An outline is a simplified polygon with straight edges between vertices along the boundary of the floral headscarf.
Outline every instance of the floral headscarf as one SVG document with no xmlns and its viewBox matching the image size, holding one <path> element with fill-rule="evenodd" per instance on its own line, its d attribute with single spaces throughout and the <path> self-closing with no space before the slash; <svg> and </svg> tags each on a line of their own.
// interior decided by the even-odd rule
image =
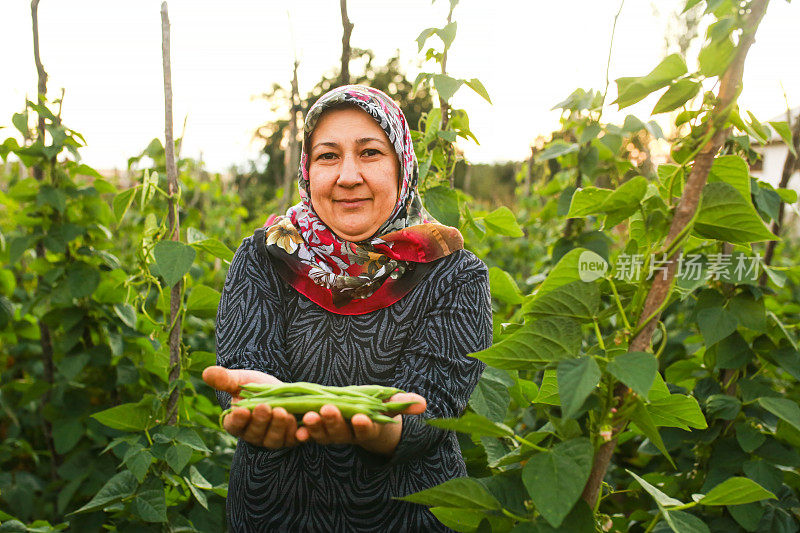
<svg viewBox="0 0 800 533">
<path fill-rule="evenodd" d="M 288 209 L 284 216 L 270 216 L 263 228 L 257 231 L 257 239 L 262 239 L 268 253 L 279 261 L 274 261 L 280 276 L 300 292 L 322 307 L 335 313 L 350 315 L 367 313 L 390 305 L 398 301 L 423 279 L 426 269 L 423 264 L 432 262 L 463 247 L 463 238 L 456 228 L 439 224 L 423 209 L 417 189 L 418 166 L 407 121 L 397 104 L 382 91 L 361 85 L 348 85 L 333 89 L 321 97 L 306 114 L 298 180 L 301 202 Z M 322 222 L 314 210 L 311 201 L 308 169 L 309 161 L 310 137 L 323 111 L 341 103 L 350 104 L 365 111 L 381 126 L 395 150 L 402 170 L 399 196 L 392 213 L 372 237 L 357 243 L 344 241 Z"/>
</svg>

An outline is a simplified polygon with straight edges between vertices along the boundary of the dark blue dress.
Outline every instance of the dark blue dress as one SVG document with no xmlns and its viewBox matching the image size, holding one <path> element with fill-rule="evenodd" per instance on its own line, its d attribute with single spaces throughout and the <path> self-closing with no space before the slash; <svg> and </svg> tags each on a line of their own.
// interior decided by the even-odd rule
<svg viewBox="0 0 800 533">
<path fill-rule="evenodd" d="M 361 532 L 448 531 L 425 506 L 393 500 L 467 474 L 455 433 L 425 425 L 425 418 L 457 417 L 462 413 L 485 365 L 467 355 L 491 345 L 491 309 L 487 267 L 470 251 L 460 250 L 429 265 L 426 278 L 401 300 L 386 308 L 363 315 L 349 316 L 329 313 L 286 284 L 275 271 L 268 257 L 252 236 L 244 239 L 230 266 L 216 318 L 217 364 L 228 368 L 260 370 L 287 382 L 304 381 L 327 385 L 380 384 L 418 393 L 427 399 L 427 411 L 421 415 L 404 415 L 400 442 L 391 458 L 373 454 L 356 445 L 319 445 L 313 442 L 276 450 L 254 446 L 240 439 L 232 462 L 227 503 L 229 530 L 246 533 L 284 531 L 335 532 Z M 217 393 L 223 409 L 229 406 L 230 395 Z"/>
</svg>

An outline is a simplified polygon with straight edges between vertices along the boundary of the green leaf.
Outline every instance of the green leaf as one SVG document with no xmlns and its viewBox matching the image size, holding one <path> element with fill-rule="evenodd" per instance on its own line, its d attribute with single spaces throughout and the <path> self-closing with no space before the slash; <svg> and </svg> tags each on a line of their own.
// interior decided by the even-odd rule
<svg viewBox="0 0 800 533">
<path fill-rule="evenodd" d="M 17 130 L 25 137 L 29 136 L 30 134 L 28 127 L 28 116 L 27 109 L 25 113 L 14 113 L 12 116 L 12 123 Z"/>
<path fill-rule="evenodd" d="M 800 430 L 800 408 L 795 401 L 783 398 L 762 397 L 758 399 L 758 403 L 765 409 L 788 423 L 796 429 Z"/>
<path fill-rule="evenodd" d="M 734 519 L 745 531 L 754 532 L 758 530 L 758 526 L 765 512 L 765 509 L 763 505 L 759 503 L 752 503 L 736 506 L 727 506 L 728 511 Z"/>
<path fill-rule="evenodd" d="M 664 516 L 665 520 L 674 533 L 710 533 L 708 526 L 699 518 L 689 513 L 682 511 L 665 511 Z"/>
<path fill-rule="evenodd" d="M 559 140 L 555 140 L 550 143 L 546 149 L 536 155 L 536 161 L 541 162 L 579 151 L 580 145 L 576 143 L 569 143 Z"/>
<path fill-rule="evenodd" d="M 740 156 L 734 155 L 724 155 L 714 159 L 708 176 L 707 183 L 713 183 L 718 182 L 727 183 L 738 190 L 743 197 L 749 204 L 751 196 L 751 179 L 748 165 Z"/>
<path fill-rule="evenodd" d="M 559 317 L 547 317 L 525 324 L 513 333 L 488 349 L 470 355 L 481 360 L 491 366 L 498 368 L 515 370 L 542 367 L 549 363 L 576 357 L 580 348 L 581 340 L 580 326 L 575 320 Z"/>
<path fill-rule="evenodd" d="M 195 486 L 199 488 L 208 490 L 214 488 L 211 484 L 197 469 L 193 464 L 189 470 L 189 478 L 190 484 Z"/>
<path fill-rule="evenodd" d="M 165 459 L 167 463 L 176 474 L 180 474 L 183 469 L 188 463 L 192 454 L 192 448 L 184 444 L 176 444 L 167 449 L 165 455 Z"/>
<path fill-rule="evenodd" d="M 447 507 L 465 509 L 476 509 L 499 510 L 501 506 L 500 502 L 481 484 L 473 479 L 466 477 L 459 477 L 425 490 L 395 499 L 426 505 L 430 507 Z"/>
<path fill-rule="evenodd" d="M 679 54 L 671 54 L 659 63 L 650 73 L 642 77 L 636 77 L 620 78 L 616 80 L 618 91 L 618 97 L 616 101 L 620 109 L 631 105 L 641 100 L 651 93 L 672 83 L 672 81 L 686 74 L 687 70 L 684 60 Z"/>
<path fill-rule="evenodd" d="M 151 415 L 150 408 L 143 401 L 138 403 L 125 403 L 90 415 L 101 423 L 109 427 L 125 431 L 140 431 L 151 427 L 150 421 Z"/>
<path fill-rule="evenodd" d="M 164 486 L 160 480 L 151 479 L 151 481 L 145 484 L 136 495 L 135 502 L 135 507 L 138 515 L 144 522 L 162 523 L 167 521 L 166 508 L 166 502 Z"/>
<path fill-rule="evenodd" d="M 496 299 L 509 304 L 514 305 L 522 303 L 524 299 L 514 279 L 505 271 L 497 267 L 491 267 L 489 270 L 489 278 L 491 294 Z"/>
<path fill-rule="evenodd" d="M 645 352 L 628 352 L 619 355 L 609 362 L 606 369 L 610 374 L 633 390 L 642 398 L 646 398 L 653 384 L 658 368 L 657 360 L 653 354 Z"/>
<path fill-rule="evenodd" d="M 598 314 L 600 299 L 600 291 L 596 283 L 586 282 L 578 280 L 566 284 L 535 298 L 530 302 L 524 304 L 522 309 L 525 314 L 536 316 L 558 316 L 577 319 L 583 321 L 588 321 Z"/>
<path fill-rule="evenodd" d="M 607 214 L 609 218 L 606 222 L 606 226 L 614 226 L 638 210 L 642 200 L 647 190 L 647 179 L 642 176 L 637 176 L 625 182 L 616 189 L 607 193 L 603 190 L 591 187 L 577 191 L 573 197 L 567 217 L 572 218 L 601 213 Z"/>
<path fill-rule="evenodd" d="M 133 473 L 128 470 L 124 470 L 111 477 L 87 504 L 70 514 L 74 514 L 93 511 L 101 509 L 124 498 L 133 494 L 137 487 L 138 483 Z"/>
<path fill-rule="evenodd" d="M 769 124 L 773 127 L 783 140 L 791 153 L 797 157 L 797 154 L 794 146 L 792 133 L 790 128 L 786 121 L 770 121 Z"/>
<path fill-rule="evenodd" d="M 522 472 L 522 479 L 537 509 L 552 527 L 559 527 L 579 498 L 590 473 L 594 451 L 592 444 L 587 438 L 581 437 L 556 444 L 549 451 L 537 453 L 524 465 Z"/>
<path fill-rule="evenodd" d="M 493 104 L 489 96 L 488 92 L 480 81 L 476 77 L 471 79 L 464 82 L 479 95 L 485 99 L 488 103 Z"/>
<path fill-rule="evenodd" d="M 100 282 L 100 275 L 96 267 L 83 262 L 75 262 L 67 269 L 67 285 L 73 298 L 81 298 L 89 296 L 96 290 Z"/>
<path fill-rule="evenodd" d="M 175 437 L 175 441 L 185 444 L 191 448 L 198 451 L 210 453 L 211 450 L 207 447 L 195 430 L 187 427 L 181 427 Z M 193 352 L 193 356 L 198 353 L 199 352 Z"/>
<path fill-rule="evenodd" d="M 131 446 L 126 453 L 123 460 L 128 469 L 136 476 L 140 483 L 144 481 L 147 475 L 148 470 L 154 459 L 154 458 L 150 451 L 140 446 Z"/>
<path fill-rule="evenodd" d="M 704 188 L 700 206 L 694 226 L 695 232 L 704 237 L 735 243 L 745 244 L 753 242 L 776 240 L 775 235 L 771 233 L 757 213 L 751 202 L 744 199 L 739 191 L 728 183 L 707 183 Z"/>
<path fill-rule="evenodd" d="M 84 432 L 84 427 L 80 420 L 74 419 L 57 418 L 52 425 L 52 434 L 56 452 L 60 454 L 67 454 L 79 442 Z"/>
<path fill-rule="evenodd" d="M 734 420 L 741 410 L 742 404 L 738 398 L 724 394 L 715 394 L 709 396 L 706 400 L 706 411 L 709 416 L 716 419 L 727 420 Z"/>
<path fill-rule="evenodd" d="M 746 422 L 739 422 L 735 424 L 736 438 L 741 448 L 747 453 L 751 453 L 761 446 L 766 439 L 766 436 L 753 426 Z"/>
<path fill-rule="evenodd" d="M 791 204 L 798 201 L 798 194 L 795 190 L 791 189 L 781 188 L 777 188 L 776 191 L 780 197 L 783 202 Z"/>
<path fill-rule="evenodd" d="M 502 422 L 505 417 L 510 401 L 509 387 L 513 385 L 513 381 L 505 371 L 497 369 L 487 365 L 481 378 L 478 382 L 469 400 L 469 406 L 477 413 L 495 422 Z"/>
<path fill-rule="evenodd" d="M 190 246 L 178 241 L 164 240 L 155 244 L 153 253 L 155 258 L 158 271 L 168 287 L 172 287 L 182 279 L 185 274 L 189 271 L 196 255 L 195 250 Z"/>
<path fill-rule="evenodd" d="M 445 186 L 437 186 L 425 191 L 423 195 L 423 199 L 425 208 L 435 219 L 443 224 L 454 227 L 458 227 L 460 219 L 458 204 L 458 195 L 456 191 Z"/>
<path fill-rule="evenodd" d="M 563 417 L 570 418 L 577 412 L 600 381 L 601 373 L 600 369 L 592 357 L 586 356 L 575 359 L 568 359 L 560 362 L 557 368 L 557 378 L 561 391 L 560 395 Z"/>
<path fill-rule="evenodd" d="M 581 217 L 600 212 L 596 209 L 602 204 L 604 200 L 610 196 L 613 191 L 610 189 L 599 188 L 590 186 L 575 191 L 571 198 L 571 202 L 566 217 L 569 218 L 576 218 Z"/>
<path fill-rule="evenodd" d="M 63 190 L 47 185 L 42 185 L 37 196 L 37 205 L 50 205 L 60 213 L 63 213 L 66 207 L 66 195 Z"/>
<path fill-rule="evenodd" d="M 512 237 L 523 237 L 524 233 L 518 223 L 512 211 L 508 207 L 502 206 L 487 214 L 483 219 L 485 225 L 496 233 Z"/>
<path fill-rule="evenodd" d="M 713 349 L 716 354 L 716 368 L 721 369 L 734 369 L 742 367 L 752 359 L 754 355 L 749 345 L 744 339 L 740 333 L 735 332 L 721 340 Z"/>
<path fill-rule="evenodd" d="M 766 315 L 765 302 L 763 298 L 756 299 L 753 295 L 747 292 L 743 292 L 734 296 L 728 304 L 728 308 L 735 317 L 740 325 L 758 332 L 766 332 Z"/>
<path fill-rule="evenodd" d="M 588 249 L 582 248 L 575 248 L 564 255 L 550 272 L 536 291 L 535 298 L 537 299 L 563 285 L 580 280 L 579 267 L 580 256 Z"/>
<path fill-rule="evenodd" d="M 759 501 L 766 499 L 777 499 L 773 493 L 765 489 L 757 483 L 745 477 L 732 477 L 715 486 L 702 498 L 697 502 L 703 505 L 736 505 L 749 503 Z"/>
<path fill-rule="evenodd" d="M 644 403 L 641 399 L 637 398 L 635 408 L 631 415 L 631 420 L 674 467 L 676 467 L 663 441 L 658 429 L 648 411 Z"/>
<path fill-rule="evenodd" d="M 670 507 L 682 505 L 684 503 L 669 496 L 630 470 L 626 469 L 626 470 L 639 484 L 656 502 L 660 508 Z"/>
<path fill-rule="evenodd" d="M 457 29 L 457 23 L 454 21 L 448 24 L 443 28 L 436 32 L 442 40 L 444 44 L 446 51 L 450 47 L 452 43 L 455 38 Z"/>
<path fill-rule="evenodd" d="M 692 397 L 679 394 L 671 394 L 670 396 L 654 399 L 647 405 L 647 409 L 652 418 L 654 423 L 658 426 L 676 427 L 688 431 L 690 426 L 697 429 L 705 429 L 708 427 L 704 416 L 696 399 Z"/>
<path fill-rule="evenodd" d="M 512 430 L 506 426 L 502 424 L 494 422 L 483 416 L 478 414 L 468 412 L 459 418 L 447 418 L 426 420 L 427 424 L 436 427 L 470 434 L 477 437 L 483 436 L 490 437 L 508 437 L 514 434 Z"/>
<path fill-rule="evenodd" d="M 217 310 L 221 296 L 219 292 L 205 285 L 197 285 L 190 292 L 187 303 L 187 309 L 196 316 L 212 318 L 216 315 Z"/>
<path fill-rule="evenodd" d="M 672 111 L 682 106 L 688 101 L 697 95 L 702 85 L 700 82 L 691 81 L 693 80 L 686 78 L 678 81 L 671 85 L 669 89 L 665 92 L 656 104 L 651 114 L 657 114 Z"/>
<path fill-rule="evenodd" d="M 423 49 L 424 44 L 430 36 L 435 34 L 439 28 L 427 28 L 421 32 L 416 39 L 418 46 L 418 53 Z"/>
<path fill-rule="evenodd" d="M 134 308 L 129 304 L 125 303 L 119 303 L 115 304 L 113 308 L 115 313 L 122 321 L 126 325 L 132 329 L 135 329 L 136 325 L 136 312 Z"/>
<path fill-rule="evenodd" d="M 481 531 L 480 526 L 483 521 L 496 520 L 500 520 L 509 521 L 505 518 L 494 518 L 488 511 L 482 510 L 453 508 L 447 507 L 431 507 L 430 511 L 443 525 L 455 531 L 462 532 L 474 532 Z M 491 531 L 491 524 L 488 529 Z"/>
<path fill-rule="evenodd" d="M 699 53 L 698 58 L 701 73 L 708 77 L 722 75 L 725 71 L 735 55 L 735 47 L 730 38 L 726 37 L 722 39 L 713 40 L 704 47 Z"/>
<path fill-rule="evenodd" d="M 204 239 L 189 243 L 195 250 L 201 250 L 209 253 L 212 255 L 230 263 L 235 253 L 226 245 L 217 239 L 211 238 L 204 238 Z"/>
<path fill-rule="evenodd" d="M 697 321 L 700 332 L 703 336 L 706 346 L 711 346 L 730 335 L 736 330 L 737 324 L 735 316 L 729 311 L 722 307 L 709 307 L 711 308 L 701 309 L 697 314 Z"/>
<path fill-rule="evenodd" d="M 550 405 L 560 406 L 560 399 L 559 395 L 556 369 L 547 369 L 544 373 L 538 393 L 534 403 L 540 403 Z"/>
<path fill-rule="evenodd" d="M 459 79 L 455 79 L 449 76 L 442 74 L 435 74 L 433 77 L 436 90 L 440 97 L 447 103 L 464 82 L 464 80 Z"/>
<path fill-rule="evenodd" d="M 117 223 L 119 224 L 133 201 L 139 186 L 130 188 L 115 195 L 112 201 L 112 207 Z"/>
</svg>

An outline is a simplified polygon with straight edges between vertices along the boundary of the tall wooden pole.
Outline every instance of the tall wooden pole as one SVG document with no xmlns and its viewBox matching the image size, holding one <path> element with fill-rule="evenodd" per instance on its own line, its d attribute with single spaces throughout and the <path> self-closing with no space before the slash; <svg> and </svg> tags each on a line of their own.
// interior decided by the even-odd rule
<svg viewBox="0 0 800 533">
<path fill-rule="evenodd" d="M 167 2 L 162 2 L 161 7 L 162 37 L 162 57 L 165 103 L 165 154 L 168 183 L 168 210 L 169 236 L 172 241 L 180 241 L 179 220 L 177 216 L 177 197 L 178 193 L 177 170 L 175 161 L 173 131 L 171 71 L 170 56 L 170 27 Z M 170 357 L 169 384 L 172 389 L 167 404 L 167 424 L 174 425 L 177 421 L 177 410 L 180 392 L 174 385 L 180 376 L 181 363 L 180 356 L 180 346 L 182 323 L 180 312 L 183 280 L 181 279 L 171 288 L 170 297 L 170 318 L 169 345 Z"/>
<path fill-rule="evenodd" d="M 349 67 L 349 63 L 351 55 L 350 39 L 354 25 L 348 18 L 346 0 L 340 0 L 340 6 L 343 29 L 341 62 L 340 85 L 346 85 L 350 83 Z"/>
<path fill-rule="evenodd" d="M 31 9 L 34 55 L 34 59 L 38 76 L 38 92 L 37 101 L 39 105 L 44 105 L 47 91 L 47 74 L 41 61 L 39 48 L 38 13 L 39 0 L 31 0 Z M 52 338 L 49 326 L 39 319 L 40 342 L 42 353 L 44 380 L 52 387 L 54 380 L 54 358 Z M 43 433 L 47 447 L 53 459 L 51 463 L 51 479 L 57 478 L 56 468 L 59 459 L 55 449 L 51 422 L 43 417 Z M 38 113 L 37 140 L 44 145 L 45 139 L 45 119 L 43 113 Z M 33 166 L 33 173 L 36 180 L 41 182 L 44 178 L 44 169 L 41 163 Z M 36 255 L 40 258 L 44 258 L 46 254 L 45 248 L 41 240 L 36 245 Z M 50 402 L 50 389 L 42 397 L 42 408 Z M 38 284 L 43 286 L 42 276 L 38 275 Z M 23 165 L 22 160 L 19 165 Z"/>
</svg>

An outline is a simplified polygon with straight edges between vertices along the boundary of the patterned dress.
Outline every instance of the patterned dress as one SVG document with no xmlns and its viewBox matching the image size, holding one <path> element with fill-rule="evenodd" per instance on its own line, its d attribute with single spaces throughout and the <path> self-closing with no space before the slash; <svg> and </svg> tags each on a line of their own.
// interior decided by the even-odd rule
<svg viewBox="0 0 800 533">
<path fill-rule="evenodd" d="M 344 532 L 398 532 L 449 531 L 423 506 L 392 499 L 428 488 L 466 473 L 455 433 L 426 425 L 423 419 L 460 416 L 483 370 L 485 364 L 466 355 L 491 345 L 491 313 L 487 267 L 472 253 L 462 249 L 431 263 L 412 266 L 428 269 L 424 280 L 408 295 L 388 307 L 362 315 L 346 316 L 326 311 L 286 284 L 276 273 L 264 246 L 247 236 L 237 251 L 228 272 L 218 312 L 216 333 L 218 365 L 233 369 L 257 369 L 285 381 L 307 381 L 326 385 L 379 384 L 417 393 L 426 398 L 429 406 L 423 415 L 404 415 L 400 442 L 391 458 L 374 454 L 354 445 L 319 445 L 311 441 L 294 447 L 272 450 L 239 440 L 232 463 L 227 502 L 228 521 L 231 532 L 317 531 Z M 229 394 L 218 392 L 219 404 L 226 409 L 230 402 Z"/>
</svg>

